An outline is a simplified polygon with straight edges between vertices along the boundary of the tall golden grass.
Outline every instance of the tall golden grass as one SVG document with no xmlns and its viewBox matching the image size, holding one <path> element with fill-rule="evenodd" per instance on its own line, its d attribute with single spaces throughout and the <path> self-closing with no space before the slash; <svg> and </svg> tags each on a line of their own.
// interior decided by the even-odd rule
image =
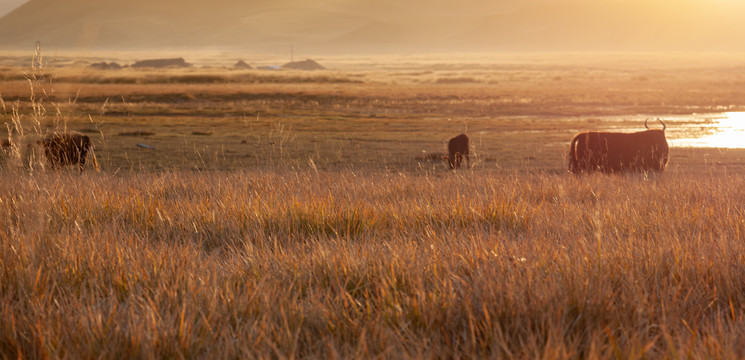
<svg viewBox="0 0 745 360">
<path fill-rule="evenodd" d="M 745 356 L 745 318 L 745 180 L 742 175 L 662 175 L 583 176 L 465 171 L 435 175 L 398 173 L 303 171 L 246 171 L 222 173 L 179 172 L 146 174 L 68 176 L 64 174 L 0 175 L 0 353 L 7 357 L 211 357 L 286 358 L 309 357 L 354 358 L 366 357 L 631 358 L 735 358 Z"/>
<path fill-rule="evenodd" d="M 0 171 L 0 358 L 745 358 L 745 184 L 741 152 L 672 148 L 670 167 L 662 174 L 572 176 L 565 173 L 565 146 L 576 127 L 628 126 L 629 120 L 545 118 L 535 114 L 626 113 L 631 109 L 689 111 L 688 105 L 710 109 L 738 98 L 742 88 L 707 85 L 717 96 L 701 100 L 683 85 L 706 83 L 708 76 L 667 72 L 660 87 L 677 91 L 649 91 L 650 78 L 637 78 L 638 73 L 583 73 L 574 67 L 525 72 L 525 67 L 465 72 L 425 71 L 422 86 L 417 73 L 405 72 L 406 85 L 397 87 L 396 80 L 321 74 L 310 85 L 290 74 L 277 84 L 243 84 L 241 75 L 209 74 L 122 74 L 138 79 L 157 79 L 158 84 L 121 84 L 91 75 L 83 85 L 72 75 L 62 75 L 63 85 L 54 84 L 37 50 L 34 65 L 22 82 L 13 77 L 3 82 L 2 114 L 12 145 Z M 43 158 L 24 147 L 35 136 L 68 129 L 81 130 L 93 136 L 105 172 L 44 171 Z M 416 156 L 444 149 L 443 140 L 465 128 L 471 132 L 475 167 L 448 173 L 442 164 L 421 162 Z M 137 141 L 156 146 L 157 151 L 131 150 Z M 195 79 L 199 84 L 170 84 L 171 80 Z M 715 79 L 731 74 L 719 67 Z M 361 78 L 365 82 L 333 80 Z"/>
</svg>

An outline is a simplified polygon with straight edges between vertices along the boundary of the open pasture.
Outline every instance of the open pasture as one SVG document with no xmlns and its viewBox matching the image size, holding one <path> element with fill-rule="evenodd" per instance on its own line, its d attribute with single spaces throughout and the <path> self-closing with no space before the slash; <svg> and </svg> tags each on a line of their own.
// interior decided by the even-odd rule
<svg viewBox="0 0 745 360">
<path fill-rule="evenodd" d="M 669 167 L 661 174 L 571 175 L 567 173 L 568 144 L 575 132 L 587 130 L 641 131 L 645 117 L 668 117 L 668 139 L 689 138 L 711 130 L 681 115 L 745 110 L 745 71 L 737 56 L 632 55 L 626 56 L 568 54 L 318 59 L 330 70 L 313 72 L 226 69 L 235 60 L 205 55 L 190 69 L 101 71 L 86 68 L 91 61 L 130 61 L 125 57 L 59 58 L 56 68 L 29 70 L 20 57 L 0 58 L 2 118 L 21 150 L 50 128 L 80 131 L 92 137 L 102 172 L 49 171 L 38 158 L 6 153 L 0 174 L 0 354 L 8 357 L 209 358 L 736 358 L 745 356 L 745 150 L 671 147 Z M 472 169 L 453 171 L 426 156 L 444 152 L 447 139 L 464 131 L 470 135 Z M 254 61 L 264 66 L 277 60 L 260 57 Z"/>
<path fill-rule="evenodd" d="M 499 55 L 464 57 L 401 58 L 393 57 L 356 58 L 334 57 L 319 60 L 330 70 L 310 71 L 230 70 L 231 58 L 202 55 L 194 67 L 182 69 L 143 69 L 99 70 L 87 68 L 87 64 L 101 60 L 131 63 L 132 58 L 59 58 L 42 69 L 29 68 L 30 58 L 10 57 L 0 59 L 5 124 L 11 124 L 12 107 L 17 106 L 26 135 L 61 127 L 81 131 L 94 138 L 102 167 L 111 171 L 159 169 L 237 169 L 284 165 L 303 167 L 310 163 L 323 168 L 369 167 L 413 170 L 432 166 L 420 160 L 429 153 L 444 152 L 447 139 L 465 131 L 470 136 L 477 167 L 485 169 L 522 169 L 564 171 L 569 140 L 576 132 L 587 130 L 642 131 L 644 119 L 672 115 L 743 110 L 745 71 L 738 56 L 670 55 L 566 55 Z M 671 166 L 697 166 L 704 152 L 708 161 L 732 163 L 732 150 L 720 158 L 720 151 L 673 149 Z M 699 127 L 694 120 L 670 123 L 668 138 L 695 137 Z M 30 86 L 34 86 L 36 101 L 46 112 L 34 116 L 30 106 Z M 278 63 L 279 59 L 256 57 L 254 65 Z M 31 83 L 23 77 L 35 74 L 41 79 Z M 144 144 L 156 149 L 144 149 L 136 144 Z"/>
</svg>

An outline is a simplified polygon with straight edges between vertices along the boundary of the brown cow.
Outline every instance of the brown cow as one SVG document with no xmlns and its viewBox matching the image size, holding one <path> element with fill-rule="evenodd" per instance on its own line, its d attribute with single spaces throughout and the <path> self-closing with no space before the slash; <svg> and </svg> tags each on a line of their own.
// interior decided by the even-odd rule
<svg viewBox="0 0 745 360">
<path fill-rule="evenodd" d="M 52 169 L 68 165 L 77 165 L 82 173 L 86 160 L 86 156 L 91 148 L 91 139 L 86 135 L 74 132 L 67 133 L 53 133 L 38 142 L 43 147 L 45 155 L 49 162 Z M 99 169 L 94 155 L 93 160 L 93 164 L 96 169 Z"/>
<path fill-rule="evenodd" d="M 459 168 L 461 165 L 464 154 L 467 161 L 467 167 L 470 167 L 469 148 L 469 141 L 468 136 L 464 134 L 461 134 L 450 139 L 448 143 L 448 163 L 450 169 Z"/>
<path fill-rule="evenodd" d="M 569 161 L 569 171 L 575 173 L 596 171 L 611 172 L 634 171 L 663 171 L 667 163 L 669 149 L 665 135 L 666 125 L 658 119 L 664 128 L 631 133 L 589 132 L 578 133 L 573 139 L 570 146 Z M 646 120 L 645 127 L 649 129 Z"/>
</svg>

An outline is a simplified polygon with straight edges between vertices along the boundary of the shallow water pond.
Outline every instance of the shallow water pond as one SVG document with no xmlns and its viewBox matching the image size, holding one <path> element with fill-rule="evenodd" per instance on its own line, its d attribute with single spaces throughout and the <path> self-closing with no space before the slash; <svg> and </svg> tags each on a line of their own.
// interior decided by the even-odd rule
<svg viewBox="0 0 745 360">
<path fill-rule="evenodd" d="M 720 148 L 745 149 L 745 112 L 725 112 L 723 113 L 710 113 L 683 115 L 669 115 L 659 116 L 653 115 L 615 116 L 602 118 L 595 120 L 599 126 L 595 129 L 583 129 L 579 131 L 608 131 L 629 132 L 644 131 L 644 122 L 648 120 L 649 129 L 660 129 L 661 125 L 656 119 L 662 120 L 666 125 L 666 136 L 670 146 L 684 148 Z"/>
<path fill-rule="evenodd" d="M 673 131 L 669 139 L 672 146 L 683 147 L 739 148 L 745 148 L 745 112 L 729 112 L 718 114 L 695 114 L 685 117 L 673 118 L 672 124 L 681 123 L 678 125 L 684 125 Z"/>
</svg>

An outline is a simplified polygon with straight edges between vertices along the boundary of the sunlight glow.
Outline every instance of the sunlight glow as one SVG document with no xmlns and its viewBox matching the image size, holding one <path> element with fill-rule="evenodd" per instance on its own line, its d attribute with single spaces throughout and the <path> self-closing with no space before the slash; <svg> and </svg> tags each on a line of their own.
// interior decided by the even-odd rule
<svg viewBox="0 0 745 360">
<path fill-rule="evenodd" d="M 731 112 L 725 114 L 720 118 L 713 119 L 711 125 L 706 127 L 711 129 L 711 133 L 697 138 L 692 138 L 680 139 L 673 141 L 673 145 L 684 147 L 705 147 L 728 148 L 745 148 L 745 112 Z"/>
</svg>

